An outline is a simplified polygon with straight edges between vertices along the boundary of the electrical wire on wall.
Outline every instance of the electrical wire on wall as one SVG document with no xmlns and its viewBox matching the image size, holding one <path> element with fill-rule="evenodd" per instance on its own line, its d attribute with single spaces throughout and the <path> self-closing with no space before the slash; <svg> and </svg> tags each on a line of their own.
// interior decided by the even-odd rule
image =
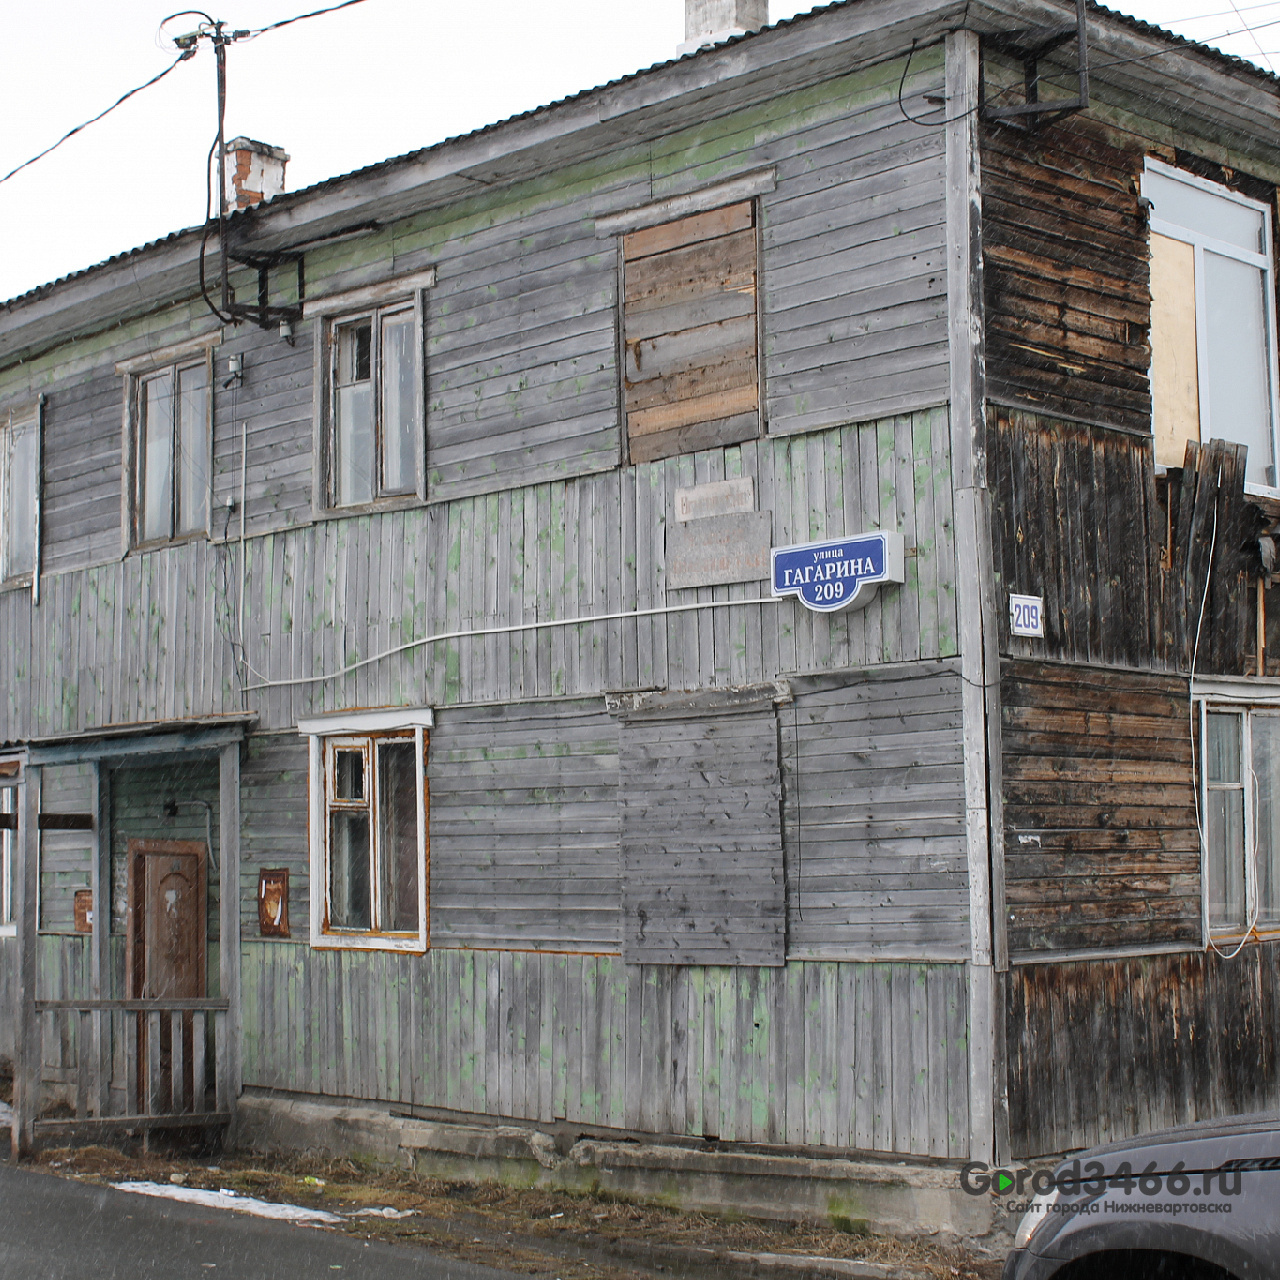
<svg viewBox="0 0 1280 1280">
<path fill-rule="evenodd" d="M 1212 576 L 1218 528 L 1218 498 L 1221 492 L 1222 470 L 1219 466 L 1216 485 L 1211 533 L 1204 583 L 1193 644 L 1189 678 L 1189 710 L 1193 784 L 1195 788 L 1194 809 L 1202 856 L 1203 895 L 1206 902 L 1210 901 L 1208 842 L 1206 832 L 1208 814 L 1201 814 L 1201 795 L 1206 793 L 1197 780 L 1197 747 L 1202 717 L 1203 703 L 1197 704 L 1194 687 L 1199 646 Z M 1256 891 L 1253 905 L 1242 936 L 1234 950 L 1228 952 L 1219 947 L 1214 937 L 1211 923 L 1206 922 L 1206 935 L 1210 949 L 1224 959 L 1231 960 L 1238 956 L 1256 927 L 1259 911 Z M 1247 766 L 1255 810 L 1259 792 L 1258 780 L 1252 766 L 1252 759 L 1244 762 L 1242 737 L 1242 775 Z M 1257 874 L 1258 830 L 1255 817 L 1252 834 L 1252 848 L 1244 851 L 1246 857 L 1251 857 L 1255 881 Z M 1190 556 L 1183 574 L 1183 598 L 1188 596 L 1187 573 L 1190 567 Z M 1205 770 L 1206 762 L 1201 751 L 1200 770 Z"/>
</svg>

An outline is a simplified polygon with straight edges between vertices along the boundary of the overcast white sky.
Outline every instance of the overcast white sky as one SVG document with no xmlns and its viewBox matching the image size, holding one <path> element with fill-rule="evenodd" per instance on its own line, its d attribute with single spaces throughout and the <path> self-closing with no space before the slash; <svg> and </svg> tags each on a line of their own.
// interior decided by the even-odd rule
<svg viewBox="0 0 1280 1280">
<path fill-rule="evenodd" d="M 292 157 L 286 178 L 290 190 L 465 132 L 672 57 L 683 34 L 683 0 L 368 0 L 343 11 L 301 22 L 233 47 L 229 53 L 228 138 L 242 133 L 286 148 Z M 180 228 L 203 218 L 205 157 L 215 130 L 213 57 L 206 43 L 197 57 L 0 188 L 0 300 Z M 174 53 L 158 40 L 158 26 L 179 0 L 6 0 L 0 48 L 0 175 L 8 171 L 167 65 Z M 1133 0 L 1113 6 L 1198 40 L 1239 32 L 1217 43 L 1229 51 L 1280 68 L 1280 0 Z M 324 5 L 327 0 L 206 0 L 214 17 L 254 28 Z M 804 0 L 772 0 L 771 19 L 780 20 L 816 7 Z M 190 20 L 166 28 L 173 34 L 191 25 Z"/>
</svg>

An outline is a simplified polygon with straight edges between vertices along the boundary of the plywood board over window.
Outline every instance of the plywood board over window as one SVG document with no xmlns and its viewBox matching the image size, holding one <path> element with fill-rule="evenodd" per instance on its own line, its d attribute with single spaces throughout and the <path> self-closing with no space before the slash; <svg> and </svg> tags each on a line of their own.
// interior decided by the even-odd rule
<svg viewBox="0 0 1280 1280">
<path fill-rule="evenodd" d="M 757 437 L 760 431 L 757 286 L 758 245 L 754 202 L 747 201 L 630 233 L 623 238 L 624 399 L 630 460 L 637 463 Z"/>
</svg>

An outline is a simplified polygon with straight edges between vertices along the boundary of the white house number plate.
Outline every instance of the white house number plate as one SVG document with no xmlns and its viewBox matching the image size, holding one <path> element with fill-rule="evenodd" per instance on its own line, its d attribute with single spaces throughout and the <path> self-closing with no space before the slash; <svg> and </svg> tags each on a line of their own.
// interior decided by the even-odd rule
<svg viewBox="0 0 1280 1280">
<path fill-rule="evenodd" d="M 1044 620 L 1043 597 L 1010 594 L 1010 619 L 1011 633 L 1016 636 L 1044 637 Z"/>
</svg>

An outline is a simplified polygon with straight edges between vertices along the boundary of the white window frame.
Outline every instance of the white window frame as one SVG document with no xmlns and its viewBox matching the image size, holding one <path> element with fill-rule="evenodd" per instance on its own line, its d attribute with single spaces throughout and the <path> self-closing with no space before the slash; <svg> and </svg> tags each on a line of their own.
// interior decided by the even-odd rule
<svg viewBox="0 0 1280 1280">
<path fill-rule="evenodd" d="M 434 266 L 414 275 L 304 301 L 304 318 L 315 318 L 315 420 L 313 450 L 314 480 L 313 509 L 318 518 L 418 505 L 426 500 L 426 448 L 427 414 L 425 335 L 426 291 L 436 283 Z M 413 314 L 413 350 L 417 365 L 414 382 L 418 422 L 414 442 L 414 485 L 411 491 L 379 493 L 380 446 L 377 431 L 373 442 L 374 495 L 369 503 L 338 505 L 334 465 L 336 453 L 337 344 L 333 335 L 343 326 L 368 318 L 378 330 L 384 318 L 411 310 Z M 378 355 L 380 342 L 375 339 L 371 382 L 376 422 L 381 420 L 381 370 Z"/>
<path fill-rule="evenodd" d="M 16 827 L 0 829 L 0 937 L 16 937 L 18 923 L 14 917 L 14 877 L 18 862 Z M 18 779 L 7 780 L 0 790 L 7 807 L 6 811 L 16 815 L 20 798 Z"/>
<path fill-rule="evenodd" d="M 34 598 L 38 601 L 38 587 L 41 557 L 41 521 L 43 436 L 44 432 L 43 411 L 44 399 L 42 395 L 37 402 L 8 410 L 0 421 L 0 587 L 9 588 L 31 584 Z M 13 441 L 16 431 L 29 426 L 34 434 L 33 517 L 33 554 L 31 567 L 12 571 L 10 564 L 11 554 L 9 496 L 11 492 Z"/>
<path fill-rule="evenodd" d="M 429 839 L 427 827 L 426 750 L 433 718 L 429 708 L 400 711 L 349 712 L 299 721 L 299 732 L 309 739 L 310 946 L 317 949 L 377 950 L 424 953 L 429 947 Z M 367 753 L 366 778 L 369 797 L 371 858 L 376 861 L 376 744 L 381 740 L 410 739 L 414 742 L 418 848 L 418 928 L 416 932 L 379 931 L 376 927 L 380 905 L 377 901 L 381 876 L 371 875 L 374 930 L 329 928 L 329 885 L 328 818 L 332 801 L 328 760 L 335 745 L 363 745 Z"/>
<path fill-rule="evenodd" d="M 1269 486 L 1247 481 L 1246 492 L 1280 496 L 1280 368 L 1278 364 L 1275 274 L 1272 257 L 1273 237 L 1272 212 L 1269 206 L 1216 183 L 1148 156 L 1145 160 L 1143 180 L 1146 195 L 1146 173 L 1154 173 L 1166 179 L 1176 181 L 1226 201 L 1233 202 L 1262 215 L 1265 253 L 1250 253 L 1239 246 L 1162 219 L 1153 213 L 1150 219 L 1150 231 L 1192 246 L 1194 254 L 1195 298 L 1200 434 L 1202 442 L 1213 438 L 1209 393 L 1208 342 L 1203 339 L 1208 330 L 1204 258 L 1205 250 L 1258 268 L 1263 272 L 1264 318 L 1270 397 L 1270 426 L 1273 472 L 1278 483 Z M 1224 429 L 1219 437 L 1230 441 L 1235 437 Z"/>
<path fill-rule="evenodd" d="M 1193 692 L 1195 703 L 1195 741 L 1198 772 L 1196 783 L 1200 820 L 1202 943 L 1207 947 L 1214 942 L 1232 942 L 1244 937 L 1274 938 L 1280 935 L 1280 921 L 1257 923 L 1249 930 L 1234 925 L 1211 928 L 1208 823 L 1210 784 L 1208 780 L 1208 716 L 1212 712 L 1242 715 L 1240 767 L 1244 817 L 1244 922 L 1254 918 L 1258 894 L 1257 859 L 1248 855 L 1255 845 L 1257 829 L 1257 787 L 1253 767 L 1252 721 L 1255 714 L 1280 716 L 1280 687 L 1244 688 L 1240 682 L 1229 677 L 1197 681 L 1198 692 Z"/>
<path fill-rule="evenodd" d="M 214 350 L 222 341 L 222 330 L 217 330 L 196 339 L 118 362 L 115 371 L 124 377 L 123 436 L 123 456 L 125 460 L 126 482 L 122 487 L 122 515 L 124 551 L 156 548 L 210 537 L 213 517 L 213 471 L 215 402 Z M 201 365 L 205 366 L 207 383 L 206 422 L 208 487 L 204 528 L 175 533 L 168 538 L 144 539 L 141 526 L 142 506 L 139 495 L 141 480 L 139 464 L 141 454 L 140 429 L 142 418 L 140 399 L 146 379 L 169 370 L 175 377 L 174 393 L 177 397 L 177 376 L 180 370 Z M 176 467 L 171 482 L 175 488 L 179 483 Z"/>
</svg>

